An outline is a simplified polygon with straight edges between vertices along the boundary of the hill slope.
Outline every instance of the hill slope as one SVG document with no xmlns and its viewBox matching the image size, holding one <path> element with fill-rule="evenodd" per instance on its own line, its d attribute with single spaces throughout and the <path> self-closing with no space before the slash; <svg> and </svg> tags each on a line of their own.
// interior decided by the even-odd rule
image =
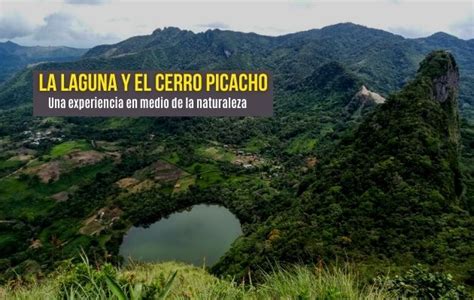
<svg viewBox="0 0 474 300">
<path fill-rule="evenodd" d="M 451 54 L 440 51 L 431 53 L 420 65 L 416 78 L 400 92 L 390 96 L 386 102 L 374 110 L 354 131 L 353 135 L 346 137 L 332 155 L 320 162 L 313 175 L 309 175 L 300 188 L 301 195 L 292 208 L 271 218 L 246 238 L 239 240 L 230 252 L 213 270 L 219 273 L 226 273 L 256 265 L 264 266 L 270 261 L 325 261 L 347 256 L 354 260 L 396 262 L 399 266 L 420 261 L 441 268 L 463 270 L 466 281 L 474 260 L 474 222 L 468 211 L 469 207 L 459 201 L 463 191 L 459 166 L 459 125 L 457 107 L 457 98 L 459 77 L 457 64 Z"/>
<path fill-rule="evenodd" d="M 366 100 L 356 96 L 364 83 L 372 91 L 384 94 L 405 81 L 410 68 L 431 45 L 351 24 L 343 24 L 275 38 L 218 30 L 197 34 L 170 28 L 114 45 L 95 48 L 81 60 L 77 62 L 41 64 L 40 69 L 270 69 L 275 77 L 275 118 L 31 118 L 31 69 L 21 73 L 0 90 L 0 106 L 7 107 L 27 106 L 0 112 L 0 146 L 2 150 L 0 188 L 0 219 L 8 221 L 0 223 L 0 279 L 7 281 L 34 265 L 41 266 L 38 271 L 52 270 L 58 261 L 76 256 L 81 247 L 100 264 L 103 260 L 119 262 L 118 248 L 129 227 L 152 223 L 172 213 L 196 204 L 207 203 L 224 205 L 239 218 L 245 233 L 213 269 L 216 274 L 228 274 L 246 278 L 249 270 L 274 268 L 274 261 L 315 263 L 347 256 L 383 273 L 392 265 L 402 269 L 421 261 L 441 270 L 452 270 L 457 279 L 472 283 L 473 247 L 472 200 L 467 200 L 464 184 L 473 182 L 474 172 L 468 163 L 473 159 L 465 156 L 470 177 L 462 183 L 458 160 L 459 140 L 457 85 L 464 82 L 452 54 L 436 51 L 423 62 L 415 79 L 404 90 L 387 98 L 384 104 L 363 106 Z M 166 166 L 171 172 L 169 180 L 161 181 L 159 166 Z M 471 130 L 465 130 L 464 144 L 472 148 Z M 136 183 L 140 188 L 123 188 L 119 184 L 125 181 Z M 236 162 L 249 161 L 254 165 L 248 170 Z M 188 181 L 183 189 L 177 189 L 183 182 L 184 175 Z M 105 220 L 96 220 L 103 212 L 107 212 Z M 346 134 L 352 124 L 356 129 Z M 87 226 L 98 223 L 102 225 L 91 228 Z"/>
<path fill-rule="evenodd" d="M 361 78 L 371 90 L 384 94 L 395 91 L 405 83 L 416 70 L 417 65 L 427 53 L 433 50 L 443 49 L 451 51 L 460 64 L 461 78 L 460 103 L 465 115 L 470 115 L 474 104 L 474 65 L 471 58 L 474 54 L 472 43 L 444 34 L 437 34 L 423 39 L 407 39 L 391 33 L 349 23 L 344 23 L 313 30 L 276 37 L 263 36 L 255 34 L 216 30 L 211 30 L 197 34 L 171 27 L 154 31 L 151 35 L 134 37 L 113 45 L 104 45 L 95 47 L 89 50 L 81 62 L 40 66 L 47 69 L 165 69 L 265 69 L 273 72 L 276 86 L 284 88 L 302 80 L 313 73 L 317 68 L 329 62 L 336 61 Z M 20 103 L 29 103 L 30 93 L 21 94 L 17 100 L 11 93 L 0 95 L 0 108 L 12 107 Z M 29 81 L 20 85 L 24 89 L 31 89 Z M 7 84 L 18 86 L 18 82 Z"/>
<path fill-rule="evenodd" d="M 167 262 L 158 264 L 138 264 L 120 270 L 108 265 L 98 269 L 85 264 L 69 265 L 39 283 L 35 283 L 27 287 L 0 287 L 0 298 L 13 299 L 112 299 L 120 295 L 119 299 L 268 299 L 275 298 L 294 299 L 298 298 L 319 299 L 328 299 L 341 298 L 353 300 L 362 299 L 387 299 L 395 295 L 384 287 L 373 285 L 364 285 L 356 273 L 348 269 L 321 269 L 297 266 L 287 270 L 277 269 L 265 276 L 265 281 L 258 284 L 250 282 L 239 282 L 220 279 L 208 273 L 205 269 L 174 262 Z"/>
<path fill-rule="evenodd" d="M 16 72 L 32 64 L 47 62 L 63 62 L 77 59 L 85 53 L 88 49 L 79 49 L 67 47 L 45 47 L 37 46 L 31 47 L 21 46 L 15 43 L 8 41 L 9 42 L 0 43 L 0 83 L 8 79 Z"/>
</svg>

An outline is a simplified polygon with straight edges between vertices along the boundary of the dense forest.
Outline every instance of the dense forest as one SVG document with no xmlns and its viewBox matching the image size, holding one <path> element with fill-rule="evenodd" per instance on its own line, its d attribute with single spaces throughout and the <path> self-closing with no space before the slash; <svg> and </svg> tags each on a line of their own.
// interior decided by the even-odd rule
<svg viewBox="0 0 474 300">
<path fill-rule="evenodd" d="M 69 259 L 79 263 L 81 251 L 97 265 L 120 265 L 123 260 L 118 251 L 124 235 L 132 226 L 147 225 L 196 204 L 222 204 L 240 220 L 243 234 L 209 271 L 220 278 L 237 278 L 244 281 L 265 282 L 276 265 L 306 264 L 329 265 L 338 261 L 354 262 L 360 269 L 365 283 L 389 272 L 401 274 L 419 264 L 431 271 L 452 274 L 455 282 L 471 289 L 474 284 L 474 112 L 474 71 L 472 43 L 441 33 L 422 39 L 408 39 L 386 32 L 352 24 L 339 24 L 321 29 L 275 37 L 216 30 L 197 34 L 175 28 L 158 29 L 149 36 L 134 37 L 117 44 L 92 47 L 81 59 L 72 62 L 40 64 L 19 72 L 0 87 L 0 268 L 2 284 L 24 275 L 24 280 L 43 277 Z M 275 85 L 274 118 L 41 118 L 31 116 L 31 72 L 35 69 L 108 70 L 112 69 L 251 70 L 259 69 L 272 71 Z"/>
</svg>

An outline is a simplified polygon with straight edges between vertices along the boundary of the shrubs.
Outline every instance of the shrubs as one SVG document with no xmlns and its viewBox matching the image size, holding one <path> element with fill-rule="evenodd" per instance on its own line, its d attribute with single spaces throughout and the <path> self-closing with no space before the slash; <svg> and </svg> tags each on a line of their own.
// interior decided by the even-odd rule
<svg viewBox="0 0 474 300">
<path fill-rule="evenodd" d="M 285 267 L 275 266 L 273 271 L 262 274 L 261 279 L 258 283 L 253 282 L 249 273 L 249 281 L 219 279 L 208 273 L 205 269 L 179 263 L 169 262 L 157 264 L 144 263 L 127 265 L 123 270 L 108 264 L 97 267 L 89 264 L 88 260 L 84 255 L 82 263 L 74 264 L 67 262 L 41 282 L 25 283 L 0 287 L 0 299 L 119 299 L 123 300 L 148 299 L 322 299 L 326 300 L 339 299 L 440 299 L 471 299 L 463 286 L 455 284 L 450 275 L 432 273 L 418 265 L 401 276 L 390 279 L 378 277 L 375 284 L 365 284 L 352 265 L 336 266 L 289 266 Z"/>
<path fill-rule="evenodd" d="M 261 285 L 257 285 L 256 299 L 319 299 L 323 300 L 348 299 L 385 299 L 392 298 L 390 294 L 385 290 L 383 286 L 367 285 L 362 284 L 358 274 L 349 267 L 307 267 L 296 266 L 289 268 L 278 268 L 272 272 L 264 274 L 264 281 Z"/>
<path fill-rule="evenodd" d="M 402 297 L 421 299 L 468 299 L 469 295 L 465 290 L 464 286 L 456 284 L 453 280 L 451 275 L 437 272 L 431 272 L 426 268 L 420 265 L 417 265 L 402 275 L 386 281 L 385 284 L 388 290 L 394 292 Z"/>
<path fill-rule="evenodd" d="M 115 298 L 123 300 L 148 299 L 165 299 L 171 288 L 177 272 L 175 272 L 167 278 L 162 274 L 151 283 L 147 283 L 131 280 L 126 280 L 119 277 L 119 271 L 115 267 L 108 263 L 103 265 L 99 268 L 95 268 L 89 264 L 87 257 L 83 256 L 83 262 L 72 266 L 67 271 L 63 271 L 64 277 L 58 277 L 60 287 L 59 288 L 60 298 L 69 299 L 108 299 Z"/>
<path fill-rule="evenodd" d="M 274 271 L 263 274 L 261 283 L 244 282 L 237 280 L 230 281 L 219 279 L 211 275 L 204 269 L 178 263 L 169 262 L 158 264 L 132 264 L 123 269 L 118 269 L 109 264 L 105 264 L 100 267 L 91 266 L 85 258 L 83 262 L 75 265 L 68 263 L 42 281 L 26 285 L 19 285 L 0 288 L 0 299 L 20 299 L 24 300 L 49 299 L 119 299 L 123 300 L 146 299 L 319 299 L 329 300 L 336 299 L 389 299 L 394 298 L 382 287 L 362 284 L 357 274 L 350 268 L 323 268 L 311 266 L 295 266 L 286 268 L 276 267 Z"/>
</svg>

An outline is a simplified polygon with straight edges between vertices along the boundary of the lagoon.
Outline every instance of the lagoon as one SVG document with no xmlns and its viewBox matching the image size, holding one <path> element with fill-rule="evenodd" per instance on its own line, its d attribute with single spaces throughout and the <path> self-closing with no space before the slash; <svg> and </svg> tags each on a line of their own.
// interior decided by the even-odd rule
<svg viewBox="0 0 474 300">
<path fill-rule="evenodd" d="M 242 232 L 239 220 L 226 208 L 221 206 L 200 204 L 193 206 L 187 210 L 171 214 L 168 218 L 164 218 L 146 228 L 142 227 L 132 227 L 124 238 L 119 253 L 126 261 L 130 258 L 134 261 L 146 262 L 179 261 L 193 264 L 199 266 L 212 266 L 230 247 L 232 243 Z"/>
</svg>

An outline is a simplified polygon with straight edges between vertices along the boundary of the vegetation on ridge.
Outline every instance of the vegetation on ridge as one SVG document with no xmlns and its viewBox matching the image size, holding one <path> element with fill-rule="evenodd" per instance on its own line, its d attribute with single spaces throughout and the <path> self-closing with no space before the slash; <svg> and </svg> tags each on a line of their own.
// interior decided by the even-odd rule
<svg viewBox="0 0 474 300">
<path fill-rule="evenodd" d="M 56 269 L 65 258 L 78 264 L 79 249 L 83 248 L 99 270 L 120 264 L 119 248 L 125 233 L 133 226 L 148 225 L 170 214 L 200 203 L 224 205 L 241 220 L 243 234 L 221 260 L 210 269 L 212 273 L 259 285 L 265 283 L 276 261 L 285 264 L 303 263 L 309 265 L 320 262 L 330 265 L 343 256 L 355 261 L 364 285 L 379 275 L 384 277 L 390 272 L 401 275 L 417 263 L 428 265 L 433 273 L 421 269 L 392 282 L 394 291 L 404 284 L 420 281 L 456 291 L 459 281 L 470 287 L 474 286 L 473 249 L 474 131 L 469 119 L 458 121 L 457 84 L 459 79 L 463 96 L 462 105 L 469 105 L 465 77 L 471 66 L 466 60 L 468 50 L 462 40 L 454 54 L 461 58 L 456 64 L 451 54 L 442 51 L 433 53 L 423 62 L 417 75 L 402 91 L 389 96 L 384 104 L 371 106 L 355 116 L 346 108 L 362 84 L 385 96 L 404 82 L 430 45 L 415 49 L 411 41 L 351 24 L 343 24 L 321 30 L 274 38 L 232 32 L 210 31 L 198 35 L 171 28 L 115 45 L 119 55 L 107 56 L 108 46 L 92 49 L 85 59 L 73 63 L 40 65 L 45 69 L 273 69 L 275 81 L 275 118 L 35 118 L 31 116 L 30 96 L 30 69 L 21 73 L 0 91 L 0 107 L 9 109 L 0 112 L 0 282 L 7 283 L 19 276 L 40 279 Z M 111 282 L 125 285 L 122 291 L 130 294 L 136 287 L 111 275 Z M 161 292 L 175 270 L 169 270 L 156 290 Z M 299 274 L 282 278 L 297 286 Z M 109 285 L 105 279 L 104 291 L 109 294 Z"/>
<path fill-rule="evenodd" d="M 452 107 L 457 107 L 457 68 L 452 55 L 441 51 L 430 54 L 422 64 L 417 77 L 400 92 L 389 97 L 386 103 L 379 106 L 356 127 L 351 135 L 345 137 L 331 155 L 326 156 L 300 186 L 298 200 L 293 202 L 292 209 L 274 215 L 252 233 L 237 241 L 233 248 L 213 269 L 217 272 L 225 273 L 256 265 L 265 266 L 268 258 L 283 261 L 301 260 L 309 263 L 321 259 L 325 261 L 347 256 L 358 261 L 371 262 L 375 265 L 392 263 L 400 267 L 422 262 L 455 272 L 464 280 L 471 281 L 474 258 L 474 221 L 470 215 L 470 208 L 461 201 L 463 190 L 459 160 L 459 127 L 457 113 L 453 113 Z M 454 76 L 453 83 L 446 82 L 447 99 L 440 103 L 435 85 L 442 76 Z"/>
</svg>

